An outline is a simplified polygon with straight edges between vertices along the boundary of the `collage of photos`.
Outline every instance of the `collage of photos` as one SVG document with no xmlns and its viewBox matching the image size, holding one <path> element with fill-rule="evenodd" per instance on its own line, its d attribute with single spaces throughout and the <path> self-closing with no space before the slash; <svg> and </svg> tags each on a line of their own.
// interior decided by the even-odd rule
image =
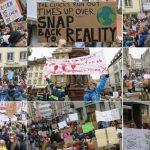
<svg viewBox="0 0 150 150">
<path fill-rule="evenodd" d="M 0 0 L 0 150 L 150 150 L 150 0 L 47 0 Z"/>
</svg>

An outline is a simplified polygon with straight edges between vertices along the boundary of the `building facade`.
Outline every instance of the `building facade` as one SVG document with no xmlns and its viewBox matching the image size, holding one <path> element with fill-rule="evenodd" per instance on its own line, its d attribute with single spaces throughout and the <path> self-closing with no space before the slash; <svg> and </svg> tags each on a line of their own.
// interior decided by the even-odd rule
<svg viewBox="0 0 150 150">
<path fill-rule="evenodd" d="M 1 65 L 4 69 L 9 68 L 16 68 L 24 70 L 27 66 L 27 48 L 4 48 L 0 50 L 0 67 Z"/>
<path fill-rule="evenodd" d="M 145 53 L 141 55 L 142 71 L 143 70 L 146 72 L 144 73 L 150 74 L 150 49 L 147 49 Z"/>
<path fill-rule="evenodd" d="M 115 56 L 111 62 L 111 63 L 108 68 L 109 72 L 110 76 L 111 75 L 109 79 L 109 84 L 110 82 L 111 87 L 115 87 L 116 89 L 121 88 L 122 84 L 122 50 L 119 50 L 117 54 Z"/>
</svg>

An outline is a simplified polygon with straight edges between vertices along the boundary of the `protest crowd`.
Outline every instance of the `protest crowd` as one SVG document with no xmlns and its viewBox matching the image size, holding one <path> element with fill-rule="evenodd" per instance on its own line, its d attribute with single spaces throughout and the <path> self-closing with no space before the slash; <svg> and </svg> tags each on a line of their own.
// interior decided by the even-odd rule
<svg viewBox="0 0 150 150">
<path fill-rule="evenodd" d="M 4 18 L 0 12 L 0 47 L 23 47 L 27 46 L 27 32 L 26 15 L 26 8 L 21 8 L 23 9 L 19 11 L 18 8 L 18 5 L 15 6 L 17 7 L 13 7 L 12 12 L 14 8 L 20 12 L 18 13 L 19 15 L 16 20 L 8 22 L 6 25 L 6 22 L 7 18 Z M 13 19 L 13 16 L 12 17 Z"/>
<path fill-rule="evenodd" d="M 96 150 L 97 148 L 102 149 L 106 149 L 111 147 L 112 148 L 116 150 L 120 150 L 121 146 L 122 136 L 122 123 L 121 119 L 108 122 L 100 121 L 98 122 L 94 121 L 90 122 L 81 120 L 80 122 L 76 121 L 72 121 L 70 120 L 75 120 L 76 116 L 73 116 L 76 114 L 72 114 L 74 119 L 65 119 L 68 121 L 61 121 L 60 123 L 59 119 L 48 120 L 44 118 L 42 120 L 38 121 L 33 121 L 29 124 L 28 125 L 28 135 L 29 147 L 34 150 L 34 149 L 38 148 L 40 150 L 71 150 Z M 104 131 L 106 130 L 107 133 L 109 138 L 109 144 L 104 142 L 106 140 L 105 138 L 106 134 Z M 111 134 L 112 142 L 111 140 L 109 136 L 111 136 L 108 134 Z M 104 138 L 104 141 L 100 139 Z"/>
<path fill-rule="evenodd" d="M 145 98 L 141 96 L 145 96 L 143 95 L 148 94 L 150 93 L 150 80 L 149 78 L 145 78 L 144 75 L 144 74 L 146 75 L 145 73 L 139 70 L 140 71 L 130 72 L 129 76 L 125 75 L 124 76 L 124 83 L 123 81 L 124 87 L 124 94 L 129 93 L 134 93 L 132 94 L 140 92 L 139 95 L 140 97 L 139 98 L 143 100 L 150 100 L 150 97 L 148 96 Z"/>
<path fill-rule="evenodd" d="M 23 71 L 19 69 L 15 68 L 11 68 L 9 69 L 4 71 L 3 75 L 0 78 L 0 101 L 18 101 L 25 100 L 26 98 L 27 79 L 26 78 L 26 71 Z"/>
<path fill-rule="evenodd" d="M 145 16 L 145 18 L 140 18 L 133 16 L 135 17 L 125 17 L 124 19 L 123 32 L 124 36 L 123 45 L 125 47 L 149 47 L 150 45 L 150 16 L 146 15 L 148 16 Z"/>
<path fill-rule="evenodd" d="M 2 122 L 4 123 L 0 125 L 0 150 L 27 150 L 26 139 L 26 127 L 23 123 L 19 122 L 14 122 L 8 121 L 10 122 Z"/>
</svg>

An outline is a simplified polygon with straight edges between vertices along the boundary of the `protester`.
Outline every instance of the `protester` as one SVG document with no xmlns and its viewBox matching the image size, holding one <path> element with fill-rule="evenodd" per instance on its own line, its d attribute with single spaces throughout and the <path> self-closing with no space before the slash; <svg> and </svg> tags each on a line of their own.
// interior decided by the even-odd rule
<svg viewBox="0 0 150 150">
<path fill-rule="evenodd" d="M 26 72 L 24 71 L 19 70 L 14 68 L 15 69 L 11 69 L 5 70 L 3 75 L 0 79 L 0 101 L 20 101 L 26 99 L 26 91 L 27 85 Z"/>
<path fill-rule="evenodd" d="M 100 82 L 100 83 L 97 87 L 97 84 L 95 82 L 91 81 L 89 81 L 88 86 L 88 88 L 84 88 L 86 89 L 83 91 L 85 91 L 84 98 L 83 97 L 84 101 L 100 101 L 100 95 L 102 92 L 105 86 L 106 82 L 109 77 L 109 74 L 108 74 L 104 76 Z"/>
<path fill-rule="evenodd" d="M 145 18 L 140 18 L 133 16 L 135 17 L 128 17 L 124 19 L 124 27 L 123 25 L 124 37 L 123 46 L 128 47 L 147 47 L 148 43 L 150 39 L 150 16 L 146 15 L 148 16 L 145 16 Z"/>
</svg>

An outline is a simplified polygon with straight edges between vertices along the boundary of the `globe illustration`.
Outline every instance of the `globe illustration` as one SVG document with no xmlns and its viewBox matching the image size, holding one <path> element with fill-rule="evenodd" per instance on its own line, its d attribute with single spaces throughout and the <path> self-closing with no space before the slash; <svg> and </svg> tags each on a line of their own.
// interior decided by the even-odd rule
<svg viewBox="0 0 150 150">
<path fill-rule="evenodd" d="M 101 8 L 100 8 L 97 13 L 97 19 L 100 24 L 105 26 L 110 25 L 116 20 L 116 15 L 115 11 L 110 7 L 106 6 Z"/>
</svg>

